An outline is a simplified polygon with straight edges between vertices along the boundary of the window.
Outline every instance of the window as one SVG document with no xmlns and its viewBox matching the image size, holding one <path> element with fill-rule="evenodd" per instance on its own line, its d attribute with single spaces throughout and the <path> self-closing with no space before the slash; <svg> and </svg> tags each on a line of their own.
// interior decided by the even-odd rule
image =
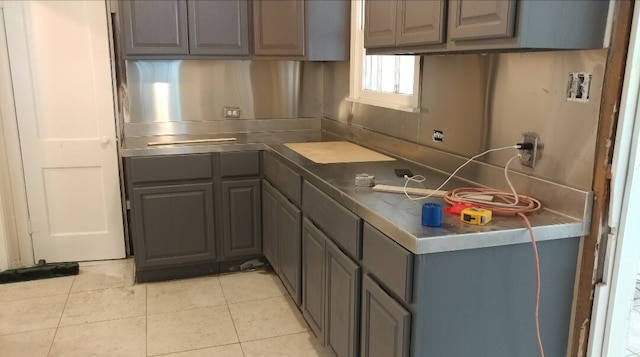
<svg viewBox="0 0 640 357">
<path fill-rule="evenodd" d="M 365 104 L 412 112 L 420 111 L 419 100 L 420 56 L 407 56 L 367 55 L 364 46 L 364 0 L 352 0 L 352 18 L 351 23 L 352 31 L 350 81 L 350 95 L 349 100 Z"/>
</svg>

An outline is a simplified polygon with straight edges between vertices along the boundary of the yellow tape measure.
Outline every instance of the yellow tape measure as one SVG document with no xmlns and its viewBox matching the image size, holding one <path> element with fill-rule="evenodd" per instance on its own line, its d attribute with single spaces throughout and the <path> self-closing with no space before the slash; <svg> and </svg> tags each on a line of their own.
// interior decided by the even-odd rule
<svg viewBox="0 0 640 357">
<path fill-rule="evenodd" d="M 466 208 L 461 211 L 460 219 L 465 222 L 471 224 L 480 225 L 484 225 L 490 222 L 492 218 L 492 211 L 484 209 L 471 207 L 473 208 Z"/>
</svg>

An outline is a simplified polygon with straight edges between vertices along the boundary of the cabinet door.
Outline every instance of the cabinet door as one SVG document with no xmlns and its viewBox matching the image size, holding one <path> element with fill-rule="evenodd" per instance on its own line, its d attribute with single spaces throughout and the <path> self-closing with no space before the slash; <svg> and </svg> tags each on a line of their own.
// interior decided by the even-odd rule
<svg viewBox="0 0 640 357">
<path fill-rule="evenodd" d="M 445 10 L 446 4 L 445 0 L 427 1 L 400 0 L 398 4 L 396 45 L 418 45 L 439 44 L 444 42 L 444 38 Z"/>
<path fill-rule="evenodd" d="M 369 276 L 365 275 L 363 279 L 362 290 L 362 316 L 361 357 L 405 357 L 409 355 L 410 317 L 410 313 L 406 310 L 395 300 L 391 297 L 373 280 Z"/>
<path fill-rule="evenodd" d="M 358 340 L 358 318 L 360 310 L 360 267 L 347 256 L 332 242 L 326 241 L 326 305 L 326 322 L 325 326 L 327 346 L 339 357 L 357 356 Z"/>
<path fill-rule="evenodd" d="M 449 34 L 448 36 L 450 40 L 472 40 L 483 39 L 506 38 L 514 36 L 516 0 L 453 0 L 450 2 L 449 21 Z"/>
<path fill-rule="evenodd" d="M 257 56 L 305 56 L 305 32 L 304 1 L 299 0 L 295 1 L 287 0 L 256 0 L 253 7 L 254 11 L 253 15 L 254 23 L 254 54 Z"/>
<path fill-rule="evenodd" d="M 279 274 L 279 266 L 278 243 L 279 238 L 278 229 L 278 221 L 279 203 L 278 194 L 275 189 L 266 181 L 262 181 L 262 226 L 263 248 L 263 253 L 270 263 L 275 271 Z"/>
<path fill-rule="evenodd" d="M 187 7 L 184 1 L 175 0 L 171 1 L 120 1 L 122 11 L 125 55 L 166 54 L 188 54 L 187 15 Z"/>
<path fill-rule="evenodd" d="M 278 234 L 279 240 L 278 244 L 279 274 L 284 286 L 286 287 L 296 304 L 300 305 L 302 300 L 301 283 L 301 220 L 302 215 L 300 209 L 291 203 L 282 195 L 278 194 L 279 198 L 278 221 Z"/>
<path fill-rule="evenodd" d="M 367 0 L 365 3 L 364 48 L 387 47 L 394 46 L 396 42 L 397 16 L 397 0 Z"/>
<path fill-rule="evenodd" d="M 255 179 L 251 180 L 231 181 L 222 183 L 223 193 L 223 223 L 222 260 L 228 260 L 262 254 L 261 223 L 260 208 L 261 210 L 260 193 L 260 180 Z"/>
<path fill-rule="evenodd" d="M 314 333 L 324 344 L 324 334 L 325 292 L 324 285 L 325 281 L 324 277 L 325 267 L 325 244 L 326 238 L 311 222 L 305 219 L 303 225 L 302 248 L 302 312 Z"/>
<path fill-rule="evenodd" d="M 133 209 L 135 228 L 135 234 L 134 238 L 136 263 L 139 268 L 148 268 L 199 262 L 216 261 L 213 198 L 213 184 L 209 183 L 191 184 L 136 188 L 133 189 Z"/>
<path fill-rule="evenodd" d="M 189 48 L 191 54 L 214 55 L 249 55 L 248 26 L 248 5 L 246 0 L 207 1 L 199 0 L 188 0 L 189 17 L 188 21 L 189 35 Z"/>
</svg>

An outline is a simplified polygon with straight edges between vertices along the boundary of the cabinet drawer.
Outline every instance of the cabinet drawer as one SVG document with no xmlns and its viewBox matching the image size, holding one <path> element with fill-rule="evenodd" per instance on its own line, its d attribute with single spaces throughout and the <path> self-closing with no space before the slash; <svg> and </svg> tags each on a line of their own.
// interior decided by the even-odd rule
<svg viewBox="0 0 640 357">
<path fill-rule="evenodd" d="M 289 168 L 285 165 L 281 163 L 270 154 L 265 152 L 264 159 L 264 172 L 267 179 L 289 199 L 294 203 L 299 206 L 301 201 L 301 176 Z"/>
<path fill-rule="evenodd" d="M 222 177 L 245 176 L 260 176 L 260 156 L 258 151 L 239 151 L 237 152 L 222 152 L 220 155 L 220 165 Z"/>
<path fill-rule="evenodd" d="M 165 156 L 143 157 L 134 157 L 130 159 L 130 169 L 128 173 L 130 179 L 132 183 L 138 183 L 164 181 L 201 179 L 209 179 L 213 177 L 211 154 L 193 154 L 191 155 L 177 155 Z"/>
<path fill-rule="evenodd" d="M 305 181 L 303 185 L 303 212 L 334 241 L 354 257 L 360 258 L 361 236 L 361 223 L 360 218 L 311 184 Z"/>
<path fill-rule="evenodd" d="M 385 235 L 365 222 L 363 230 L 363 265 L 388 288 L 402 298 L 408 303 L 412 302 L 413 256 L 413 254 L 402 247 Z"/>
</svg>

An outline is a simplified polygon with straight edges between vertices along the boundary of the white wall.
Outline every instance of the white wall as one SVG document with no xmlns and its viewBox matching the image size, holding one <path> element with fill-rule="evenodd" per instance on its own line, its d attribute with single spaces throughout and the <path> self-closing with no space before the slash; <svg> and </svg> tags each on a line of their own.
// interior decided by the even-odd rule
<svg viewBox="0 0 640 357">
<path fill-rule="evenodd" d="M 7 237 L 4 220 L 3 203 L 2 197 L 0 194 L 0 271 L 8 269 L 9 265 Z"/>
</svg>

